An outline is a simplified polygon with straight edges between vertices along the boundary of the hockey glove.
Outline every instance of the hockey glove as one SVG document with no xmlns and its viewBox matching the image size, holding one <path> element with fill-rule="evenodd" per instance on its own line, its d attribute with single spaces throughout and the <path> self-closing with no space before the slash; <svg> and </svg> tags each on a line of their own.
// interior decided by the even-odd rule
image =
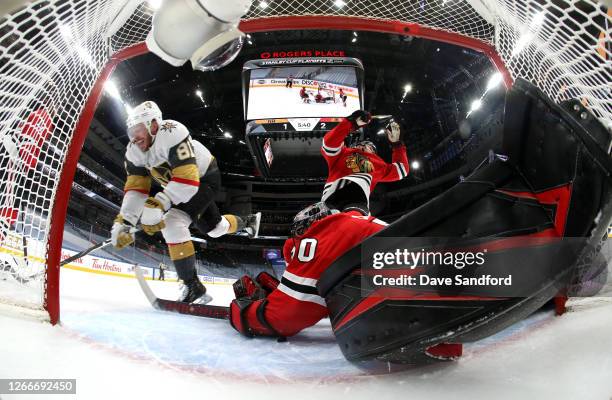
<svg viewBox="0 0 612 400">
<path fill-rule="evenodd" d="M 150 235 L 152 235 L 160 231 L 165 228 L 165 224 L 163 220 L 163 214 L 171 207 L 171 201 L 162 191 L 154 197 L 150 197 L 146 200 L 144 209 L 140 219 L 143 231 Z"/>
<path fill-rule="evenodd" d="M 250 277 L 245 275 L 234 283 L 233 287 L 236 298 L 230 305 L 230 310 L 229 321 L 232 327 L 245 336 L 251 337 L 256 335 L 261 336 L 273 336 L 277 337 L 281 336 L 269 325 L 264 316 L 267 300 L 265 299 L 268 294 L 267 289 L 277 286 L 278 282 L 274 277 L 264 272 L 259 274 L 255 281 Z M 264 285 L 265 289 L 260 286 L 259 281 Z M 254 306 L 253 310 L 249 309 Z"/>
<path fill-rule="evenodd" d="M 397 144 L 400 140 L 401 132 L 399 124 L 394 121 L 393 123 L 392 121 L 389 127 L 386 131 L 388 139 L 392 144 Z"/>
<path fill-rule="evenodd" d="M 249 276 L 245 275 L 233 283 L 233 288 L 236 299 L 242 299 L 257 300 L 265 298 L 267 295 L 266 291 L 256 282 Z"/>
<path fill-rule="evenodd" d="M 116 218 L 112 227 L 111 232 L 111 244 L 116 248 L 120 250 L 128 246 L 134 242 L 134 233 L 131 231 L 133 227 L 128 221 L 124 221 L 123 217 L 119 214 Z"/>
<path fill-rule="evenodd" d="M 265 290 L 268 295 L 277 288 L 280 282 L 275 277 L 264 271 L 263 271 L 258 274 L 256 278 L 256 282 L 260 284 L 261 287 Z"/>
<path fill-rule="evenodd" d="M 352 124 L 353 125 L 353 129 L 357 129 L 368 124 L 371 120 L 371 115 L 369 112 L 362 110 L 358 110 L 354 112 L 350 115 L 351 116 L 346 117 Z"/>
</svg>

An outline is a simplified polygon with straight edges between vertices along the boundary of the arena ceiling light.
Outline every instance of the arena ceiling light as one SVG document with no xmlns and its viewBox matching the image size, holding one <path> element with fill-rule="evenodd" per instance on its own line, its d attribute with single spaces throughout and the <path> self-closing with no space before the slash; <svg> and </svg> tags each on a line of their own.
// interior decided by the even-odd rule
<svg viewBox="0 0 612 400">
<path fill-rule="evenodd" d="M 412 161 L 411 166 L 412 169 L 416 170 L 420 168 L 420 162 L 415 160 L 416 161 Z"/>
<path fill-rule="evenodd" d="M 265 1 L 261 1 L 259 4 L 259 6 L 262 10 L 263 9 L 267 8 L 269 4 Z"/>
<path fill-rule="evenodd" d="M 119 90 L 117 86 L 114 81 L 110 80 L 109 80 L 105 82 L 104 87 L 105 92 L 110 96 L 116 99 L 121 100 L 121 98 Z"/>
<path fill-rule="evenodd" d="M 203 98 L 203 94 L 202 90 L 198 89 L 195 92 L 196 96 L 201 100 L 205 108 L 207 105 L 204 99 Z"/>
<path fill-rule="evenodd" d="M 498 73 L 493 74 L 489 80 L 487 86 L 486 90 L 487 92 L 493 89 L 499 85 L 502 81 L 502 77 L 501 73 L 497 72 Z"/>
<path fill-rule="evenodd" d="M 61 24 L 59 28 L 60 33 L 66 42 L 70 44 L 70 46 L 74 48 L 79 58 L 92 68 L 96 68 L 91 55 L 84 47 L 75 41 L 74 34 L 71 27 L 67 25 Z"/>
<path fill-rule="evenodd" d="M 538 28 L 542 25 L 545 20 L 545 11 L 540 11 L 534 15 L 530 24 L 530 27 L 534 28 Z"/>
<path fill-rule="evenodd" d="M 73 37 L 72 29 L 67 25 L 61 24 L 59 27 L 59 29 L 60 33 L 65 40 L 71 40 Z"/>
<path fill-rule="evenodd" d="M 485 91 L 479 99 L 473 101 L 470 109 L 466 116 L 466 119 L 474 111 L 478 110 L 482 106 L 483 100 L 487 93 L 495 88 L 502 83 L 503 79 L 501 73 L 497 72 L 490 77 L 486 87 Z"/>
<path fill-rule="evenodd" d="M 90 53 L 83 47 L 79 45 L 77 45 L 76 49 L 77 53 L 81 59 L 83 61 L 89 66 L 92 68 L 95 68 L 95 63 L 94 65 L 93 59 Z"/>
<path fill-rule="evenodd" d="M 412 90 L 413 89 L 411 84 L 406 84 L 404 87 L 404 92 L 401 101 L 402 102 L 404 101 L 408 93 L 410 93 Z"/>
<path fill-rule="evenodd" d="M 162 0 L 147 0 L 147 2 L 150 8 L 154 10 L 156 10 L 160 8 L 162 4 Z"/>
<path fill-rule="evenodd" d="M 224 132 L 224 137 L 230 139 L 231 139 L 234 137 L 230 134 L 232 133 L 226 132 Z"/>
<path fill-rule="evenodd" d="M 347 3 L 343 0 L 335 0 L 334 3 L 334 5 L 338 8 L 343 8 Z"/>
<path fill-rule="evenodd" d="M 469 111 L 468 115 L 477 110 L 481 108 L 482 104 L 482 99 L 475 99 L 471 104 L 470 113 Z"/>
<path fill-rule="evenodd" d="M 112 80 L 107 80 L 104 85 L 104 90 L 106 94 L 120 102 L 125 108 L 125 112 L 129 115 L 132 111 L 132 107 L 125 103 L 122 98 L 118 87 L 116 83 Z"/>
<path fill-rule="evenodd" d="M 524 33 L 520 36 L 515 45 L 513 49 L 511 54 L 513 57 L 519 54 L 537 37 L 537 33 L 545 20 L 545 14 L 543 10 L 534 15 L 528 27 Z"/>
</svg>

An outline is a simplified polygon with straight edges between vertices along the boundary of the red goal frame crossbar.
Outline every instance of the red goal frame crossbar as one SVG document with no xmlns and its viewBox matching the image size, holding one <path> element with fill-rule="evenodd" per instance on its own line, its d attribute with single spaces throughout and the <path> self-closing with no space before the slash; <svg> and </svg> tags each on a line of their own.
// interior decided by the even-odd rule
<svg viewBox="0 0 612 400">
<path fill-rule="evenodd" d="M 87 133 L 103 91 L 105 83 L 120 62 L 147 53 L 148 49 L 144 43 L 139 43 L 115 53 L 102 70 L 91 91 L 79 119 L 63 165 L 52 210 L 48 243 L 47 264 L 45 280 L 44 308 L 48 311 L 51 324 L 58 324 L 60 314 L 59 291 L 59 281 L 61 254 L 64 227 L 73 179 Z M 292 16 L 255 19 L 242 21 L 238 27 L 245 33 L 287 30 L 346 30 L 388 33 L 424 38 L 448 43 L 472 49 L 486 54 L 502 75 L 507 89 L 512 86 L 512 78 L 501 58 L 492 45 L 484 41 L 455 33 L 424 27 L 417 24 L 386 20 L 375 20 L 357 17 L 325 16 Z"/>
</svg>

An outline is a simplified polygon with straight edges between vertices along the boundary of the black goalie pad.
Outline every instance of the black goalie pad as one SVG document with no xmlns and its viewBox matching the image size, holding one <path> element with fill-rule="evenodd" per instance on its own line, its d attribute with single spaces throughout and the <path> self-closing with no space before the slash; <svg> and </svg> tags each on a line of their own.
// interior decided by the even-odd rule
<svg viewBox="0 0 612 400">
<path fill-rule="evenodd" d="M 377 359 L 401 362 L 410 359 L 428 347 L 442 342 L 463 343 L 489 336 L 523 319 L 556 296 L 573 282 L 597 250 L 612 218 L 612 161 L 607 151 L 610 145 L 610 136 L 602 125 L 577 101 L 556 105 L 531 83 L 518 79 L 507 95 L 505 108 L 503 152 L 508 158 L 485 165 L 454 187 L 407 214 L 385 229 L 337 259 L 324 273 L 318 283 L 318 291 L 326 300 L 334 332 L 345 357 L 350 360 Z M 519 246 L 512 249 L 525 261 L 509 267 L 502 262 L 487 266 L 494 273 L 513 271 L 526 281 L 519 293 L 503 293 L 496 296 L 473 287 L 464 288 L 457 293 L 413 290 L 400 293 L 393 287 L 373 289 L 363 288 L 362 250 L 383 237 L 394 238 L 457 238 L 485 243 L 501 239 L 548 238 L 543 256 L 537 254 L 543 247 Z M 436 277 L 450 277 L 464 271 L 446 269 Z M 393 245 L 411 247 L 411 239 L 406 239 Z"/>
</svg>

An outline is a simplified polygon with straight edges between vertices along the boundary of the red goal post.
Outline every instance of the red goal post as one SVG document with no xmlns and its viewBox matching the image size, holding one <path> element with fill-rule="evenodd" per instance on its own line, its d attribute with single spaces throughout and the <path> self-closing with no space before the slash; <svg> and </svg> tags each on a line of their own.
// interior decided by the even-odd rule
<svg viewBox="0 0 612 400">
<path fill-rule="evenodd" d="M 15 223 L 0 225 L 0 237 L 3 248 L 9 234 L 25 236 L 43 245 L 36 256 L 45 274 L 39 288 L 41 295 L 39 307 L 47 311 L 51 324 L 59 321 L 59 280 L 63 233 L 71 187 L 80 154 L 105 83 L 119 62 L 148 52 L 143 42 L 150 27 L 152 11 L 147 2 L 140 2 L 133 13 L 117 31 L 108 36 L 111 16 L 132 0 L 66 0 L 54 2 L 38 0 L 8 14 L 0 22 L 0 92 L 4 97 L 0 106 L 0 132 L 19 146 L 19 135 L 15 127 L 29 116 L 28 108 L 44 107 L 36 102 L 37 98 L 47 99 L 54 109 L 54 128 L 39 157 L 39 170 L 51 172 L 45 184 L 37 184 L 29 175 L 37 173 L 27 170 L 6 151 L 0 155 L 1 165 L 14 164 L 25 177 L 13 181 L 14 174 L 0 173 L 0 185 L 21 187 L 18 212 L 23 214 L 21 227 Z M 612 23 L 608 10 L 593 5 L 589 14 L 571 5 L 561 9 L 553 0 L 527 0 L 522 3 L 500 0 L 439 0 L 440 4 L 425 10 L 418 1 L 351 1 L 342 10 L 331 2 L 316 0 L 272 0 L 264 3 L 257 0 L 240 25 L 242 32 L 249 33 L 281 30 L 316 29 L 367 31 L 414 36 L 455 44 L 485 53 L 501 73 L 508 88 L 514 78 L 522 77 L 532 81 L 557 101 L 572 97 L 582 98 L 599 118 L 609 123 L 612 113 L 606 86 L 612 79 L 610 70 L 599 66 L 609 66 L 611 54 L 608 41 L 600 48 L 597 32 Z M 507 16 L 491 16 L 473 3 L 497 5 Z M 3 196 L 0 207 L 15 207 L 15 196 Z M 20 305 L 20 300 L 4 298 L 0 289 L 0 301 Z M 541 16 L 540 26 L 534 26 L 534 16 Z M 557 32 L 560 40 L 550 39 L 550 32 Z"/>
</svg>

